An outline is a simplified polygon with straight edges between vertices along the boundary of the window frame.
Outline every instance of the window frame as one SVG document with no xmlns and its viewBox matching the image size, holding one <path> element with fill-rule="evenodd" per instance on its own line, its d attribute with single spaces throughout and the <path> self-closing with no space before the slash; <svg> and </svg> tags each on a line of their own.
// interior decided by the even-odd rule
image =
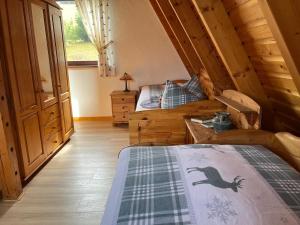
<svg viewBox="0 0 300 225">
<path fill-rule="evenodd" d="M 98 67 L 98 61 L 92 60 L 84 60 L 80 61 L 70 60 L 72 61 L 67 60 L 67 57 L 66 60 L 68 67 L 72 68 L 81 67 Z M 65 2 L 69 1 L 69 2 L 71 1 L 75 3 L 75 1 L 73 0 L 56 0 L 56 2 Z M 66 55 L 67 53 L 67 48 L 65 47 Z"/>
</svg>

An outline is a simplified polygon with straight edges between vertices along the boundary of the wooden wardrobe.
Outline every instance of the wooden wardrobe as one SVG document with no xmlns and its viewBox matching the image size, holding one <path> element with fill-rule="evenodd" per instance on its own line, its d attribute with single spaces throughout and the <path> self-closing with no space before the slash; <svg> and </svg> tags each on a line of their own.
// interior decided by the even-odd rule
<svg viewBox="0 0 300 225">
<path fill-rule="evenodd" d="M 68 140 L 74 131 L 72 115 L 69 83 L 64 43 L 63 28 L 61 9 L 54 0 L 0 0 L 0 36 L 1 46 L 0 50 L 1 56 L 4 60 L 4 70 L 5 84 L 11 119 L 11 125 L 14 129 L 20 174 L 23 181 L 27 179 L 48 159 Z"/>
</svg>

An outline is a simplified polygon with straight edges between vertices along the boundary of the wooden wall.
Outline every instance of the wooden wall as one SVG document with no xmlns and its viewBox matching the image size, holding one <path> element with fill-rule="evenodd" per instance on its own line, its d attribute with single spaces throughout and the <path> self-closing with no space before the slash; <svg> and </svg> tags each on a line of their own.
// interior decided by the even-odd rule
<svg viewBox="0 0 300 225">
<path fill-rule="evenodd" d="M 300 18 L 295 8 L 299 7 L 299 2 L 292 0 L 282 1 L 276 0 L 155 0 L 150 0 L 179 54 L 188 68 L 194 67 L 201 64 L 207 75 L 209 81 L 205 85 L 217 86 L 224 90 L 225 84 L 233 81 L 235 88 L 257 100 L 262 99 L 261 104 L 269 114 L 266 119 L 270 119 L 268 128 L 278 131 L 288 131 L 300 135 L 300 97 L 299 93 L 300 87 L 299 82 L 300 78 L 299 74 L 300 64 L 299 52 L 289 52 L 294 47 L 300 46 L 299 39 L 294 38 L 300 31 L 300 22 Z M 235 72 L 239 72 L 238 63 L 248 65 L 253 71 L 249 78 L 250 82 L 254 75 L 256 80 L 247 88 L 247 81 L 241 84 L 238 79 L 247 76 L 247 70 L 243 71 L 243 76 L 236 76 Z M 224 32 L 224 42 L 227 46 L 222 45 L 222 37 L 216 37 L 213 35 L 221 35 L 220 30 L 225 29 L 219 20 L 223 17 L 227 25 L 234 28 L 230 34 Z M 231 41 L 237 37 L 237 44 L 243 46 L 237 51 L 232 44 L 228 50 L 228 39 L 231 34 Z M 240 57 L 233 58 L 235 54 L 230 55 L 231 50 L 236 53 L 246 55 L 249 59 L 247 63 Z M 236 71 L 231 71 L 229 63 L 236 60 Z M 188 63 L 193 56 L 198 56 L 198 62 Z M 284 46 L 287 39 L 295 46 Z M 251 90 L 255 86 L 259 86 L 260 93 Z M 207 44 L 199 44 L 199 36 Z M 284 26 L 289 27 L 285 32 L 280 32 Z M 227 15 L 219 15 L 224 9 Z M 285 33 L 289 33 L 290 37 L 284 37 Z M 287 19 L 278 22 L 283 16 Z M 170 26 L 177 19 L 177 24 Z M 294 22 L 289 26 L 289 20 Z M 223 72 L 225 64 L 227 71 Z M 209 26 L 214 22 L 216 26 Z M 232 81 L 227 80 L 231 76 Z M 222 54 L 225 49 L 227 53 Z M 239 68 L 242 72 L 243 66 Z M 282 6 L 286 8 L 281 10 Z"/>
<path fill-rule="evenodd" d="M 257 0 L 223 0 L 224 5 L 229 16 L 245 49 L 263 87 L 273 107 L 275 118 L 274 124 L 276 130 L 288 131 L 300 134 L 300 96 L 284 59 L 268 23 Z"/>
<path fill-rule="evenodd" d="M 207 33 L 203 24 L 196 11 L 192 2 L 184 0 L 150 0 L 153 7 L 172 42 L 183 62 L 190 74 L 195 74 L 199 75 L 200 81 L 207 95 L 212 99 L 215 94 L 219 94 L 222 90 L 229 89 L 235 89 L 232 81 Z M 200 29 L 193 29 L 196 25 Z"/>
</svg>

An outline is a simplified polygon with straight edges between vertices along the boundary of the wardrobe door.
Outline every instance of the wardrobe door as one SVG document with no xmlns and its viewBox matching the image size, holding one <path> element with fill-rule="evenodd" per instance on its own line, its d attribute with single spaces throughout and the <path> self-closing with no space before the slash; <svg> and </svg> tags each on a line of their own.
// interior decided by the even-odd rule
<svg viewBox="0 0 300 225">
<path fill-rule="evenodd" d="M 38 86 L 36 73 L 37 73 L 33 51 L 32 40 L 32 34 L 30 28 L 27 0 L 6 0 L 6 1 L 7 27 L 4 27 L 5 31 L 4 32 L 6 37 L 6 47 L 10 46 L 9 53 L 11 57 L 8 60 L 10 71 L 9 75 L 11 81 L 15 107 L 17 115 L 25 115 L 38 110 L 39 106 Z"/>
<path fill-rule="evenodd" d="M 11 89 L 13 96 L 18 132 L 20 147 L 20 151 L 21 162 L 20 160 L 21 171 L 23 178 L 27 177 L 45 160 L 46 156 L 42 143 L 40 124 L 40 118 L 39 118 L 41 110 L 39 96 L 39 91 L 37 66 L 35 58 L 33 43 L 33 35 L 29 13 L 29 6 L 27 0 L 7 0 L 1 2 L 5 7 L 1 7 L 2 20 L 7 22 L 3 26 L 5 41 L 5 46 L 9 79 L 11 84 Z"/>
<path fill-rule="evenodd" d="M 24 174 L 23 174 L 25 178 L 32 174 L 37 167 L 42 164 L 46 157 L 46 155 L 44 149 L 42 145 L 41 138 L 40 121 L 39 117 L 37 113 L 35 113 L 23 119 L 22 120 L 20 125 L 19 125 L 23 132 L 20 132 L 20 138 L 22 153 L 22 157 L 24 170 Z"/>
<path fill-rule="evenodd" d="M 68 139 L 74 131 L 74 127 L 73 123 L 71 103 L 69 82 L 66 59 L 64 42 L 63 27 L 62 15 L 60 10 L 51 6 L 49 6 L 50 23 L 54 53 L 54 60 L 57 78 L 60 108 L 62 118 L 63 138 L 65 142 Z"/>
<path fill-rule="evenodd" d="M 55 90 L 55 75 L 52 61 L 50 52 L 51 46 L 51 42 L 49 28 L 47 4 L 41 1 L 31 0 L 31 5 L 30 3 L 31 11 L 32 21 L 34 33 L 35 46 L 36 52 L 36 56 L 38 68 L 39 79 L 40 93 L 41 101 L 43 108 L 45 108 L 52 105 L 58 101 L 57 94 Z"/>
</svg>

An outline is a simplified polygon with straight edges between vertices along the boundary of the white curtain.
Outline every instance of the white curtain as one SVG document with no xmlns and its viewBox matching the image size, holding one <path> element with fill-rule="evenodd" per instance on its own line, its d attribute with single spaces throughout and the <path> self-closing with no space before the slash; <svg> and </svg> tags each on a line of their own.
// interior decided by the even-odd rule
<svg viewBox="0 0 300 225">
<path fill-rule="evenodd" d="M 110 12 L 110 0 L 75 0 L 78 10 L 81 16 L 86 30 L 90 39 L 93 43 L 97 49 L 99 56 L 98 64 L 99 72 L 100 76 L 111 76 L 115 75 L 115 70 L 114 57 L 112 47 L 111 32 Z"/>
</svg>

